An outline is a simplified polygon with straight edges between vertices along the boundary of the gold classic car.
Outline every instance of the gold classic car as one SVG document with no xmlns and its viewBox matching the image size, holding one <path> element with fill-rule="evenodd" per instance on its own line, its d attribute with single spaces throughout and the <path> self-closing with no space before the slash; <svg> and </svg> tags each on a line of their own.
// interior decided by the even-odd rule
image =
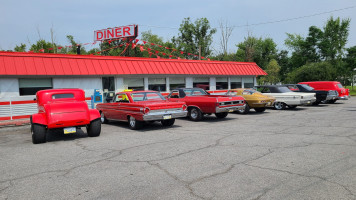
<svg viewBox="0 0 356 200">
<path fill-rule="evenodd" d="M 271 96 L 264 95 L 261 93 L 253 89 L 249 89 L 241 88 L 239 89 L 232 89 L 227 91 L 226 95 L 235 96 L 241 96 L 245 98 L 246 104 L 245 109 L 239 110 L 236 112 L 243 114 L 247 114 L 250 110 L 252 108 L 257 112 L 264 112 L 266 108 L 266 106 L 272 106 L 275 100 L 275 98 Z"/>
</svg>

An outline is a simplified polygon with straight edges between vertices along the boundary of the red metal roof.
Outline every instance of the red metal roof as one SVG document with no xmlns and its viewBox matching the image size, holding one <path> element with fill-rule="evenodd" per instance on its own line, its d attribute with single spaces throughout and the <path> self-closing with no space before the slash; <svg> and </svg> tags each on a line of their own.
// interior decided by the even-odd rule
<svg viewBox="0 0 356 200">
<path fill-rule="evenodd" d="M 147 74 L 163 74 L 168 75 L 172 74 L 179 75 L 266 75 L 268 74 L 255 64 L 257 63 L 245 62 L 213 61 L 199 60 L 187 60 L 147 58 L 127 57 L 101 56 L 76 55 L 58 54 L 29 53 L 7 52 L 0 52 L 0 76 L 25 75 L 44 75 L 48 76 L 77 75 L 114 75 Z"/>
</svg>

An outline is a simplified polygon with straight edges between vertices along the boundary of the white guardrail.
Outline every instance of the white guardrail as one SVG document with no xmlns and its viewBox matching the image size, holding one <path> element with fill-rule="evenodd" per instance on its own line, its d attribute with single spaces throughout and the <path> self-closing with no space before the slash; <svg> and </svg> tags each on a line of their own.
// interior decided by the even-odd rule
<svg viewBox="0 0 356 200">
<path fill-rule="evenodd" d="M 4 98 L 0 98 L 0 121 L 3 120 L 10 120 L 24 118 L 28 118 L 29 116 L 38 112 L 37 107 L 37 103 L 33 100 L 33 96 L 32 98 L 27 97 L 7 97 L 6 99 Z M 87 103 L 89 108 L 91 108 L 91 100 L 86 100 Z"/>
</svg>

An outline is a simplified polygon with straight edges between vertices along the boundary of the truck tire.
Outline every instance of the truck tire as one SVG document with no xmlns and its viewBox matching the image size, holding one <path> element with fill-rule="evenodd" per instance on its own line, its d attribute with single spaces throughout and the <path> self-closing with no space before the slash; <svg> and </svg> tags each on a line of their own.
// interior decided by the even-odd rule
<svg viewBox="0 0 356 200">
<path fill-rule="evenodd" d="M 201 111 L 199 111 L 201 110 L 195 107 L 194 107 L 192 108 L 188 111 L 188 115 L 191 120 L 195 121 L 199 121 L 202 119 L 202 115 L 203 116 Z"/>
<path fill-rule="evenodd" d="M 166 120 L 162 120 L 161 122 L 163 126 L 173 126 L 174 122 L 175 124 L 175 119 L 170 119 Z"/>
<path fill-rule="evenodd" d="M 134 117 L 130 116 L 128 118 L 129 123 L 129 127 L 133 130 L 137 130 L 142 128 L 143 126 L 143 122 L 136 120 Z"/>
<path fill-rule="evenodd" d="M 228 112 L 223 112 L 221 113 L 215 113 L 216 117 L 221 119 L 226 117 L 228 114 Z"/>
<path fill-rule="evenodd" d="M 47 131 L 45 126 L 44 125 L 36 124 L 31 123 L 31 128 L 32 140 L 33 144 L 38 144 L 47 142 L 46 141 L 46 133 Z"/>
<path fill-rule="evenodd" d="M 241 110 L 237 110 L 236 112 L 240 114 L 245 114 L 249 113 L 250 109 L 249 105 L 246 103 L 245 109 Z"/>
<path fill-rule="evenodd" d="M 267 109 L 265 107 L 262 107 L 258 108 L 254 108 L 256 112 L 263 112 Z"/>
<path fill-rule="evenodd" d="M 89 137 L 96 137 L 100 135 L 101 131 L 101 121 L 100 119 L 96 119 L 96 120 L 91 121 L 89 125 L 87 125 L 87 133 Z"/>
</svg>

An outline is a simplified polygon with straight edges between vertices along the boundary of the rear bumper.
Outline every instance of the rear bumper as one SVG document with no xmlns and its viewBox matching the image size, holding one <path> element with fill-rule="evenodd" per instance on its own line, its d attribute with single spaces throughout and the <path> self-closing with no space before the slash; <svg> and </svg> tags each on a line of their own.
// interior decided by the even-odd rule
<svg viewBox="0 0 356 200">
<path fill-rule="evenodd" d="M 334 95 L 327 95 L 326 100 L 337 100 L 338 98 L 338 96 Z"/>
<path fill-rule="evenodd" d="M 186 111 L 177 111 L 167 112 L 151 113 L 144 115 L 143 116 L 143 121 L 151 121 L 160 120 L 164 120 L 164 116 L 168 116 L 170 115 L 172 119 L 176 118 L 185 117 L 187 116 L 188 111 L 184 110 Z"/>
<path fill-rule="evenodd" d="M 342 97 L 338 97 L 338 99 L 343 100 L 347 100 L 351 97 L 349 96 L 340 96 Z"/>
<path fill-rule="evenodd" d="M 243 105 L 237 106 L 221 107 L 216 107 L 216 113 L 229 112 L 234 112 L 238 110 L 242 110 L 245 109 L 245 104 Z"/>
</svg>

